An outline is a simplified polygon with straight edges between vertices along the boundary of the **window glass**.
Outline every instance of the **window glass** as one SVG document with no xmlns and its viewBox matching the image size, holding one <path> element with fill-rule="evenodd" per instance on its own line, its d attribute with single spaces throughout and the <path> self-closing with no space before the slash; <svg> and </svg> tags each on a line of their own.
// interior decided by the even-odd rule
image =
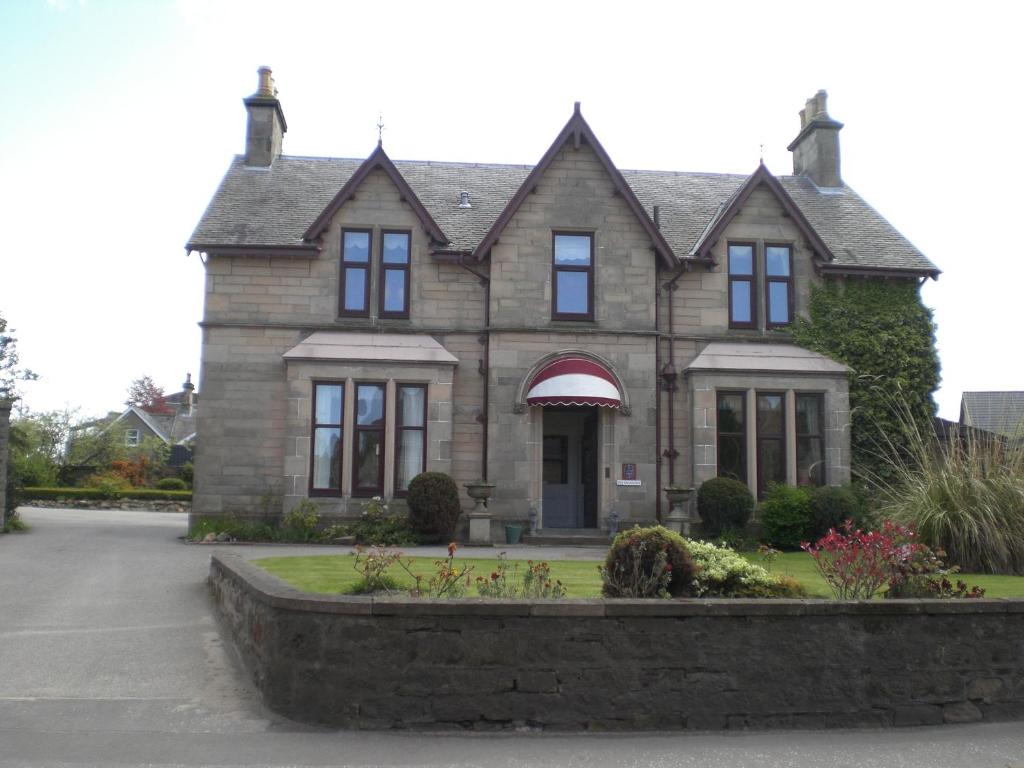
<svg viewBox="0 0 1024 768">
<path fill-rule="evenodd" d="M 752 306 L 751 295 L 752 287 L 750 281 L 738 281 L 731 284 L 732 299 L 731 310 L 733 322 L 737 322 L 748 323 L 752 321 Z"/>
<path fill-rule="evenodd" d="M 422 426 L 425 421 L 425 389 L 421 387 L 399 387 L 398 392 L 399 399 L 398 410 L 400 417 L 400 424 L 404 426 Z"/>
<path fill-rule="evenodd" d="M 316 386 L 316 391 L 315 395 L 316 407 L 315 421 L 319 424 L 341 424 L 341 418 L 343 385 L 321 384 Z"/>
<path fill-rule="evenodd" d="M 769 277 L 773 276 L 788 277 L 790 273 L 790 251 L 789 247 L 770 246 L 766 246 L 766 273 Z"/>
<path fill-rule="evenodd" d="M 824 464 L 822 452 L 821 438 L 797 437 L 797 485 L 824 485 Z"/>
<path fill-rule="evenodd" d="M 384 426 L 384 388 L 380 385 L 358 385 L 357 392 L 356 424 L 360 426 Z"/>
<path fill-rule="evenodd" d="M 557 283 L 556 287 L 557 293 L 557 301 L 556 312 L 560 314 L 587 314 L 589 310 L 588 272 L 578 271 L 558 271 L 556 275 Z"/>
<path fill-rule="evenodd" d="M 364 268 L 345 268 L 345 289 L 344 306 L 346 310 L 362 310 L 366 309 L 366 284 L 367 270 Z"/>
<path fill-rule="evenodd" d="M 790 321 L 789 314 L 789 284 L 786 282 L 770 282 L 768 285 L 768 322 L 772 324 L 786 324 Z"/>
<path fill-rule="evenodd" d="M 758 394 L 757 399 L 757 430 L 759 434 L 774 435 L 782 435 L 784 431 L 783 408 L 783 396 L 779 394 Z"/>
<path fill-rule="evenodd" d="M 591 237 L 587 235 L 554 235 L 555 247 L 554 261 L 556 265 L 565 266 L 589 266 L 591 261 Z"/>
<path fill-rule="evenodd" d="M 812 434 L 817 435 L 821 433 L 820 415 L 821 405 L 821 394 L 797 394 L 796 399 L 796 433 L 801 434 Z"/>
<path fill-rule="evenodd" d="M 749 276 L 753 275 L 753 259 L 754 250 L 752 245 L 730 245 L 728 249 L 729 264 L 728 266 L 730 275 L 742 275 Z"/>
<path fill-rule="evenodd" d="M 762 495 L 769 485 L 773 483 L 784 483 L 786 478 L 784 441 L 780 439 L 763 439 L 758 441 L 758 468 L 760 479 L 759 490 Z"/>
<path fill-rule="evenodd" d="M 383 431 L 356 431 L 357 441 L 356 459 L 357 463 L 356 476 L 356 486 L 360 488 L 375 488 L 379 487 L 381 464 L 383 449 Z"/>
<path fill-rule="evenodd" d="M 423 432 L 419 430 L 403 430 L 398 441 L 398 460 L 396 483 L 397 490 L 407 490 L 411 480 L 423 471 L 424 461 L 423 449 L 424 447 Z"/>
<path fill-rule="evenodd" d="M 409 261 L 409 235 L 405 233 L 383 233 L 383 263 L 388 264 L 407 264 Z"/>
<path fill-rule="evenodd" d="M 348 262 L 352 262 L 369 263 L 369 249 L 370 235 L 368 232 L 346 231 L 344 234 L 343 259 Z"/>
<path fill-rule="evenodd" d="M 384 312 L 402 313 L 405 309 L 406 281 L 406 270 L 399 270 L 389 269 L 384 271 Z"/>
<path fill-rule="evenodd" d="M 718 443 L 717 472 L 719 476 L 731 478 L 746 484 L 746 443 L 744 409 L 745 395 L 740 393 L 719 392 L 717 396 L 717 439 Z"/>
<path fill-rule="evenodd" d="M 340 465 L 341 431 L 339 427 L 315 428 L 313 471 L 313 488 L 320 490 L 340 490 L 339 469 Z"/>
</svg>

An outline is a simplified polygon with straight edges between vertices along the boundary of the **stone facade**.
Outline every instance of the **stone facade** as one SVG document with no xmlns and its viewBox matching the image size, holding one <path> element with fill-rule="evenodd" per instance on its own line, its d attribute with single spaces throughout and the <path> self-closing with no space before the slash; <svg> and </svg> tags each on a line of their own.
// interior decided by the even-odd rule
<svg viewBox="0 0 1024 768">
<path fill-rule="evenodd" d="M 762 168 L 727 195 L 692 222 L 679 215 L 660 229 L 658 205 L 677 205 L 671 175 L 661 178 L 642 204 L 629 185 L 647 183 L 638 171 L 625 181 L 577 111 L 535 169 L 464 164 L 392 163 L 380 147 L 363 163 L 324 160 L 333 175 L 325 183 L 319 159 L 280 157 L 280 133 L 264 147 L 271 156 L 233 167 L 190 246 L 207 253 L 202 372 L 203 409 L 197 423 L 194 514 L 274 517 L 309 495 L 313 438 L 311 402 L 315 382 L 347 383 L 345 413 L 353 413 L 352 384 L 378 381 L 387 388 L 381 496 L 395 497 L 396 430 L 394 397 L 402 382 L 427 385 L 429 406 L 424 469 L 450 473 L 460 485 L 483 478 L 497 486 L 489 503 L 495 534 L 506 521 L 527 521 L 534 512 L 541 529 L 548 528 L 545 512 L 545 407 L 527 405 L 524 393 L 542 365 L 561 356 L 592 360 L 616 383 L 618 407 L 599 407 L 589 436 L 583 526 L 603 530 L 614 513 L 622 523 L 662 520 L 667 510 L 664 485 L 696 486 L 718 472 L 714 393 L 720 389 L 785 392 L 787 400 L 786 480 L 796 483 L 792 398 L 803 391 L 824 395 L 826 483 L 849 481 L 848 387 L 845 372 L 767 369 L 757 372 L 691 370 L 693 363 L 712 342 L 790 345 L 786 329 L 770 328 L 765 316 L 768 245 L 791 249 L 791 317 L 807 313 L 811 287 L 822 278 L 823 242 L 779 182 Z M 430 337 L 452 356 L 451 366 L 355 357 L 286 362 L 285 355 L 312 334 L 344 332 Z M 554 236 L 585 234 L 592 244 L 590 317 L 564 320 L 554 310 Z M 343 230 L 354 229 L 370 233 L 369 305 L 363 318 L 339 311 Z M 395 230 L 409 234 L 408 318 L 381 318 L 382 234 Z M 753 328 L 730 327 L 728 246 L 737 242 L 752 244 L 757 263 L 751 285 L 755 308 Z M 353 493 L 347 462 L 336 494 L 314 494 L 326 514 L 356 516 L 366 498 Z M 828 143 L 841 126 L 827 119 L 823 98 L 802 126 L 803 144 Z M 254 114 L 283 129 L 283 115 L 263 72 Z M 838 173 L 838 155 L 814 155 L 800 154 L 807 174 Z M 342 463 L 355 456 L 352 425 L 345 421 L 341 444 Z M 722 183 L 710 175 L 697 181 L 696 198 Z M 321 201 L 293 221 L 308 196 Z M 935 273 L 921 255 L 919 273 Z"/>
<path fill-rule="evenodd" d="M 267 706 L 285 717 L 312 723 L 367 729 L 707 730 L 764 728 L 885 727 L 1024 718 L 1024 643 L 1007 641 L 1024 634 L 1024 600 L 887 600 L 842 602 L 807 600 L 605 600 L 545 601 L 511 600 L 439 601 L 310 595 L 293 589 L 239 557 L 214 554 L 209 578 L 220 616 L 250 670 Z"/>
</svg>

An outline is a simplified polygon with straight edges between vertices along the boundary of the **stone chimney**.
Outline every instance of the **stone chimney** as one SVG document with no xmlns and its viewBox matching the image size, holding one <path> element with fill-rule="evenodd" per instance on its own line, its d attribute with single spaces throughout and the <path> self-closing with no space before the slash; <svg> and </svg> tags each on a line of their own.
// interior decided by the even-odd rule
<svg viewBox="0 0 1024 768">
<path fill-rule="evenodd" d="M 245 160 L 245 165 L 268 167 L 281 154 L 283 134 L 288 130 L 270 68 L 263 66 L 258 69 L 258 89 L 254 94 L 244 99 L 248 115 Z"/>
<path fill-rule="evenodd" d="M 828 115 L 826 103 L 827 95 L 824 90 L 819 90 L 813 97 L 807 100 L 805 108 L 800 111 L 801 128 L 799 134 L 787 148 L 793 153 L 793 162 L 794 174 L 808 176 L 819 187 L 832 188 L 841 186 L 839 132 L 844 125 L 834 120 Z"/>
<path fill-rule="evenodd" d="M 194 402 L 194 393 L 195 387 L 191 380 L 191 374 L 187 372 L 185 383 L 182 385 L 183 389 L 183 404 L 185 407 L 187 415 L 191 416 L 193 412 Z"/>
</svg>

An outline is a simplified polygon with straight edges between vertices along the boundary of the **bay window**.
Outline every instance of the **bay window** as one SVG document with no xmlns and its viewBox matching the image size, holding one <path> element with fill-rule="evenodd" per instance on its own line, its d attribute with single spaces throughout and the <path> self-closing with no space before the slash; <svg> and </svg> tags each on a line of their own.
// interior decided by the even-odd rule
<svg viewBox="0 0 1024 768">
<path fill-rule="evenodd" d="M 757 485 L 758 495 L 762 496 L 771 483 L 784 483 L 786 479 L 785 418 L 785 395 L 781 393 L 760 393 L 756 394 Z"/>
<path fill-rule="evenodd" d="M 825 480 L 824 465 L 824 435 L 823 426 L 824 396 L 819 393 L 798 393 L 795 398 L 796 468 L 798 485 L 824 485 Z"/>
<path fill-rule="evenodd" d="M 353 464 L 353 482 L 352 487 L 354 496 L 370 496 L 383 494 L 385 433 L 385 385 L 376 383 L 356 383 L 356 405 L 354 425 Z"/>
<path fill-rule="evenodd" d="M 741 392 L 718 392 L 717 397 L 717 428 L 718 432 L 717 471 L 718 476 L 728 477 L 746 483 L 746 436 L 745 413 L 745 394 Z"/>
<path fill-rule="evenodd" d="M 313 413 L 310 491 L 312 495 L 337 493 L 341 490 L 340 475 L 342 447 L 344 400 L 344 385 L 332 383 L 315 383 L 313 387 Z"/>
<path fill-rule="evenodd" d="M 399 384 L 396 390 L 396 428 L 395 447 L 396 451 L 395 472 L 395 492 L 400 495 L 406 493 L 412 479 L 425 470 L 426 450 L 426 425 L 427 421 L 426 398 L 426 386 L 421 384 Z"/>
</svg>

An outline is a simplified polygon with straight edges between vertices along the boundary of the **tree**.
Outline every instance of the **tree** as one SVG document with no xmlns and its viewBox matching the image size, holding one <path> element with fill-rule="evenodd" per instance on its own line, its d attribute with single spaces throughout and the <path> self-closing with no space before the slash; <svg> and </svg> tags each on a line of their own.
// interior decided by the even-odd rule
<svg viewBox="0 0 1024 768">
<path fill-rule="evenodd" d="M 30 370 L 19 368 L 19 358 L 16 337 L 7 333 L 7 320 L 0 314 L 0 399 L 10 399 L 16 396 L 16 382 L 33 380 L 39 377 Z"/>
<path fill-rule="evenodd" d="M 131 406 L 136 406 L 147 412 L 156 414 L 169 413 L 170 409 L 167 405 L 163 388 L 156 385 L 149 375 L 133 380 L 128 390 L 128 397 L 124 404 Z"/>
</svg>

